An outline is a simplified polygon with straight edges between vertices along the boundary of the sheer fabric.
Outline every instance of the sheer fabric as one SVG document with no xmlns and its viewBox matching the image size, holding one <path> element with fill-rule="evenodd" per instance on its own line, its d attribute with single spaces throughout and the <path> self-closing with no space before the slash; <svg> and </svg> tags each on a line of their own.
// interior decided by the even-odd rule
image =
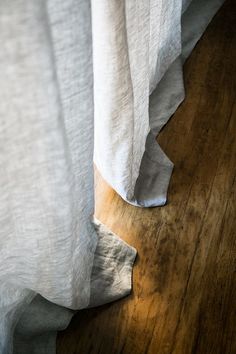
<svg viewBox="0 0 236 354">
<path fill-rule="evenodd" d="M 150 207 L 164 205 L 167 199 L 167 191 L 173 167 L 172 163 L 156 142 L 157 135 L 183 100 L 185 94 L 184 90 L 182 66 L 185 60 L 202 34 L 213 15 L 223 2 L 223 0 L 155 0 L 135 2 L 131 0 L 123 1 L 93 1 L 93 26 L 94 84 L 95 122 L 95 162 L 103 176 L 114 189 L 128 202 L 136 206 Z"/>
<path fill-rule="evenodd" d="M 70 0 L 66 2 L 56 1 L 18 1 L 0 2 L 0 26 L 1 38 L 0 69 L 1 83 L 0 92 L 2 101 L 0 105 L 1 129 L 1 175 L 0 218 L 1 222 L 0 241 L 0 353 L 9 353 L 11 348 L 13 329 L 24 308 L 38 292 L 50 302 L 73 309 L 85 308 L 90 304 L 91 290 L 91 277 L 95 251 L 97 246 L 98 234 L 92 221 L 94 209 L 93 160 L 93 84 L 91 27 L 89 2 L 85 1 Z M 131 264 L 135 256 L 134 249 L 123 243 L 123 260 L 121 272 L 125 268 L 127 279 L 131 277 L 131 268 L 125 265 Z M 115 297 L 124 296 L 132 285 L 126 280 L 126 288 L 115 288 Z M 107 296 L 102 300 L 103 292 L 97 302 L 108 301 Z M 110 256 L 104 246 L 105 258 Z M 119 242 L 112 245 L 119 250 Z M 119 275 L 114 273 L 113 283 Z M 103 257 L 98 253 L 97 258 Z"/>
</svg>

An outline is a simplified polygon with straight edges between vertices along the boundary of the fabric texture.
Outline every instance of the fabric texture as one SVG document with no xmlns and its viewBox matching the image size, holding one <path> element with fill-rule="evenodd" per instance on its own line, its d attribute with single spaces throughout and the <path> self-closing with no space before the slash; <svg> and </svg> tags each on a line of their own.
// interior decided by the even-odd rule
<svg viewBox="0 0 236 354">
<path fill-rule="evenodd" d="M 165 204 L 168 185 L 173 165 L 156 142 L 156 136 L 184 98 L 182 65 L 223 0 L 159 0 L 141 1 L 92 0 L 92 7 L 88 0 L 43 0 L 38 1 L 14 0 L 0 2 L 0 81 L 0 164 L 1 168 L 0 181 L 0 354 L 54 354 L 56 331 L 65 328 L 76 310 L 103 304 L 127 295 L 131 290 L 132 267 L 137 252 L 92 218 L 94 213 L 94 190 L 93 159 L 104 178 L 126 201 L 134 205 L 147 207 Z"/>
<path fill-rule="evenodd" d="M 112 233 L 108 231 L 105 226 L 96 221 L 95 226 L 99 236 L 94 258 L 94 262 L 90 281 L 91 289 L 90 294 L 89 307 L 98 306 L 118 299 L 129 294 L 131 287 L 131 276 L 132 268 L 136 253 L 134 249 L 129 247 L 126 243 Z M 14 354 L 50 354 L 55 353 L 56 343 L 56 331 L 62 330 L 66 328 L 72 317 L 77 312 L 48 301 L 38 294 L 29 305 L 25 309 L 14 331 Z"/>
<path fill-rule="evenodd" d="M 173 169 L 173 164 L 158 145 L 156 139 L 157 135 L 185 97 L 182 66 L 188 56 L 218 8 L 223 4 L 224 0 L 189 0 L 181 1 L 177 0 L 125 1 L 114 1 L 104 0 L 92 2 L 93 8 L 94 71 L 95 137 L 95 163 L 106 181 L 119 193 L 124 200 L 135 206 L 149 207 L 165 205 L 167 198 L 167 191 L 171 174 Z M 104 22 L 100 21 L 103 16 Z"/>
<path fill-rule="evenodd" d="M 91 288 L 91 276 L 98 239 L 98 233 L 91 219 L 94 212 L 93 153 L 93 77 L 92 62 L 91 13 L 88 1 L 37 1 L 15 0 L 8 2 L 0 2 L 0 27 L 1 37 L 0 69 L 1 82 L 0 91 L 2 102 L 0 106 L 1 127 L 0 182 L 1 187 L 0 204 L 1 229 L 0 234 L 0 353 L 9 354 L 11 350 L 14 326 L 29 302 L 37 293 L 52 303 L 73 309 L 85 308 L 90 304 Z M 116 288 L 116 298 L 127 294 L 130 290 L 131 267 L 128 266 L 135 256 L 135 251 L 128 245 L 122 246 L 131 252 L 131 256 L 122 258 L 127 279 L 127 289 Z"/>
</svg>

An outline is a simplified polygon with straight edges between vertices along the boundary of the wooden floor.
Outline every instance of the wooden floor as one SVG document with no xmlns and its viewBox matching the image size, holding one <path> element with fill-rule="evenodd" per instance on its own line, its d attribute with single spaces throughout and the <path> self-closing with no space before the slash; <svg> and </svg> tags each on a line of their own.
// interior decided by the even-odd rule
<svg viewBox="0 0 236 354">
<path fill-rule="evenodd" d="M 161 134 L 159 141 L 167 154 L 175 164 L 168 195 L 168 205 L 160 208 L 145 209 L 133 207 L 126 203 L 98 177 L 96 216 L 122 238 L 135 247 L 139 255 L 135 264 L 133 276 L 133 293 L 127 298 L 99 308 L 81 311 L 75 316 L 67 330 L 59 334 L 57 344 L 58 354 L 184 354 L 192 353 L 205 354 L 236 354 L 236 348 L 236 26 L 235 1 L 228 0 L 214 19 L 185 65 L 186 99 Z"/>
</svg>

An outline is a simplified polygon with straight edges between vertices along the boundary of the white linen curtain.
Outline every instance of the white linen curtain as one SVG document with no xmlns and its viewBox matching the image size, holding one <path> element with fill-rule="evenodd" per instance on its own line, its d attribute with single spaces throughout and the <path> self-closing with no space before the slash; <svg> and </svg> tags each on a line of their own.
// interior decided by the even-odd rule
<svg viewBox="0 0 236 354">
<path fill-rule="evenodd" d="M 222 0 L 182 0 L 118 1 L 92 1 L 93 15 L 93 22 L 94 88 L 95 120 L 95 162 L 107 182 L 130 204 L 147 207 L 164 205 L 166 201 L 167 190 L 172 170 L 173 164 L 164 153 L 156 142 L 157 135 L 184 98 L 184 88 L 182 70 L 182 65 L 206 27 L 215 12 L 223 2 Z"/>
<path fill-rule="evenodd" d="M 223 0 L 195 0 L 191 1 L 173 0 L 98 0 L 92 0 L 92 8 L 88 0 L 42 0 L 38 1 L 16 0 L 1 0 L 0 5 L 0 169 L 0 353 L 37 353 L 52 354 L 55 350 L 55 335 L 57 330 L 65 327 L 75 310 L 108 302 L 127 295 L 131 288 L 131 273 L 136 251 L 99 223 L 91 221 L 94 211 L 93 157 L 98 168 L 108 183 L 129 203 L 139 206 L 165 205 L 167 189 L 173 165 L 155 141 L 155 137 L 185 96 L 181 69 L 183 63 Z"/>
</svg>

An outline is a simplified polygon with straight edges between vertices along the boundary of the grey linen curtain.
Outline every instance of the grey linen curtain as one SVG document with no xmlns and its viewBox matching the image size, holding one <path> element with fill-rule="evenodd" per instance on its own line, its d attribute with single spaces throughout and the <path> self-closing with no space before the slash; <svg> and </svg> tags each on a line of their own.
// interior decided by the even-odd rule
<svg viewBox="0 0 236 354">
<path fill-rule="evenodd" d="M 126 1 L 106 0 L 93 1 L 81 0 L 42 0 L 38 1 L 16 0 L 1 0 L 0 5 L 0 169 L 0 353 L 9 354 L 39 353 L 50 354 L 55 352 L 56 331 L 67 326 L 75 310 L 98 305 L 115 300 L 128 294 L 131 289 L 131 273 L 136 251 L 93 218 L 94 202 L 93 159 L 104 178 L 127 202 L 137 206 L 165 205 L 167 189 L 173 165 L 158 145 L 155 139 L 160 130 L 184 98 L 184 88 L 182 74 L 182 65 L 223 0 L 195 0 L 191 1 L 173 0 Z"/>
</svg>

